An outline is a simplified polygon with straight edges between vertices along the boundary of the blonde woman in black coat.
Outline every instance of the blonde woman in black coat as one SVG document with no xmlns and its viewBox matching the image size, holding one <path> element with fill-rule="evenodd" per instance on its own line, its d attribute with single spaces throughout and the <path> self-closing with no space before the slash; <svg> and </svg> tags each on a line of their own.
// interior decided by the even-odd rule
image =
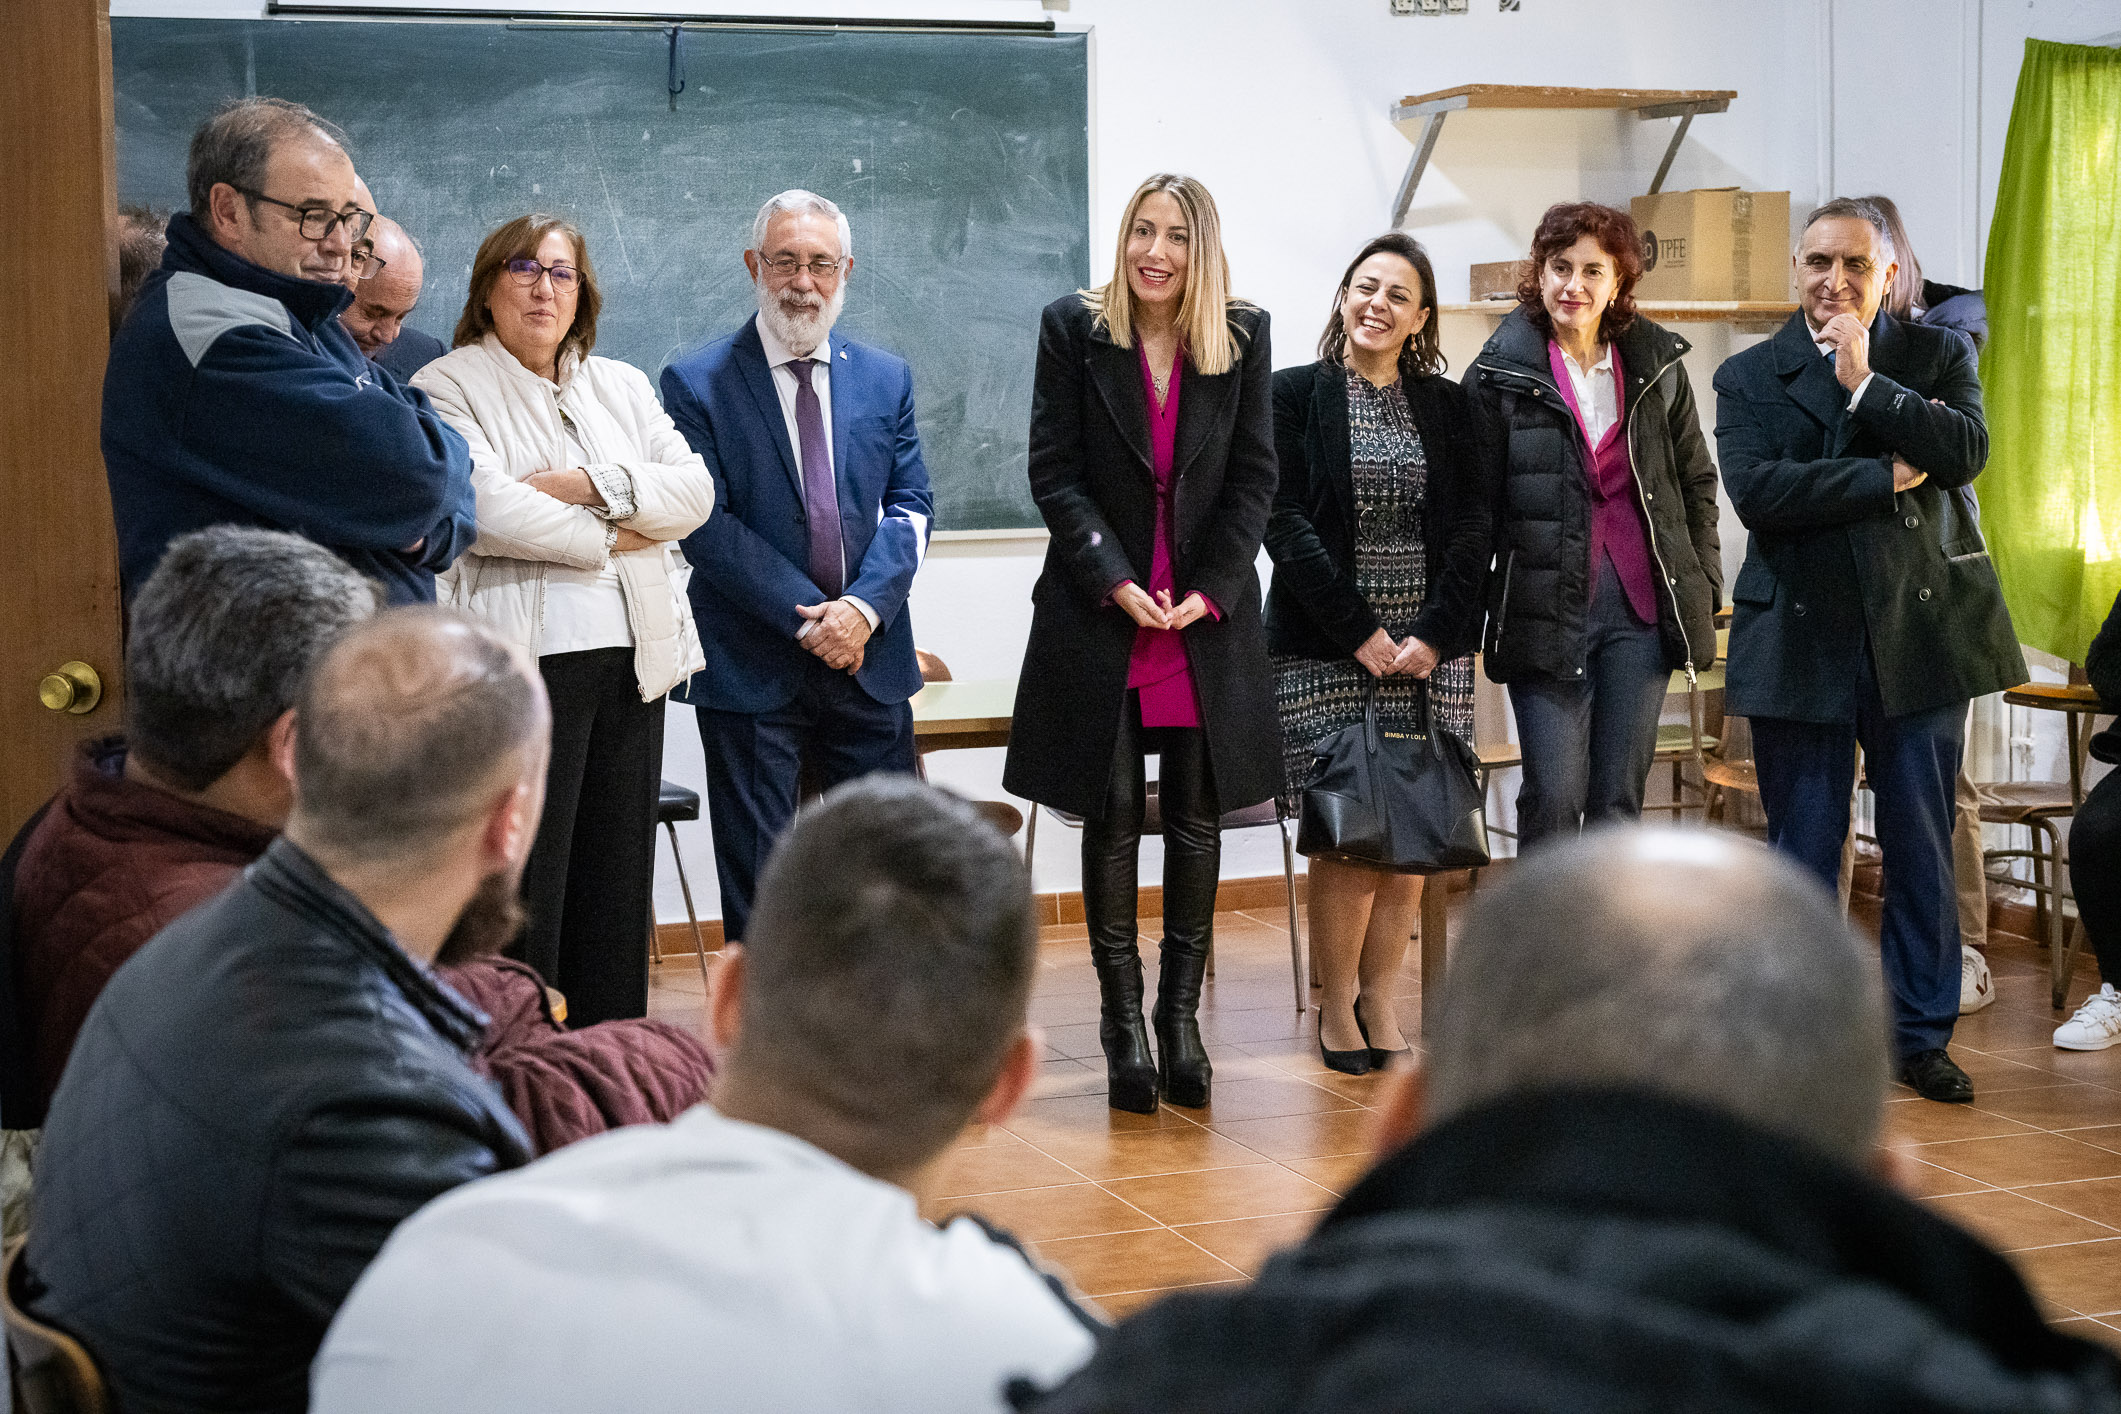
<svg viewBox="0 0 2121 1414">
<path fill-rule="evenodd" d="M 1110 283 L 1057 301 L 1043 311 L 1028 458 L 1032 492 L 1051 533 L 1019 685 L 1004 783 L 1012 793 L 1083 817 L 1083 899 L 1102 1000 L 1101 1031 L 1112 1107 L 1147 1114 L 1161 1097 L 1184 1107 L 1207 1104 L 1212 1071 L 1195 1020 L 1212 934 L 1222 813 L 1269 799 L 1279 789 L 1278 743 L 1255 565 L 1276 482 L 1267 315 L 1231 297 L 1214 200 L 1195 179 L 1165 174 L 1145 180 L 1128 203 Z M 1157 752 L 1164 841 L 1163 929 L 1153 1056 L 1142 1013 L 1144 986 L 1137 941 L 1137 854 L 1146 801 L 1144 755 Z"/>
<path fill-rule="evenodd" d="M 1273 377 L 1280 483 L 1264 543 L 1276 566 L 1264 616 L 1275 670 L 1286 771 L 1285 804 L 1295 810 L 1318 740 L 1363 718 L 1366 694 L 1374 688 L 1385 725 L 1418 731 L 1425 698 L 1437 726 L 1472 739 L 1473 669 L 1490 548 L 1492 477 L 1465 389 L 1442 376 L 1435 284 L 1429 258 L 1417 241 L 1395 231 L 1375 238 L 1358 252 L 1339 285 L 1316 363 L 1279 372 Z M 1405 1051 L 1393 1000 L 1422 897 L 1422 878 L 1323 857 L 1310 860 L 1308 909 L 1313 967 L 1321 989 L 1319 1041 L 1325 1065 L 1348 1074 L 1363 1074 Z"/>
</svg>

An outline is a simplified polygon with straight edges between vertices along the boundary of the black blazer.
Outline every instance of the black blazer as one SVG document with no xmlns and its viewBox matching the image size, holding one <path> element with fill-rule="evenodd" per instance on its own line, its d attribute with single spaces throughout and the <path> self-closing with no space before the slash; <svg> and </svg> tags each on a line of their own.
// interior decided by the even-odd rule
<svg viewBox="0 0 2121 1414">
<path fill-rule="evenodd" d="M 1273 378 L 1276 443 L 1281 478 L 1264 541 L 1275 568 L 1265 607 L 1267 642 L 1271 653 L 1325 659 L 1349 657 L 1381 624 L 1354 581 L 1355 523 L 1348 402 L 1343 364 L 1325 361 L 1279 371 Z M 1423 522 L 1429 588 L 1410 632 L 1447 661 L 1478 647 L 1489 563 L 1494 474 L 1463 386 L 1440 376 L 1422 375 L 1403 381 L 1408 404 L 1424 447 L 1429 472 Z"/>
<path fill-rule="evenodd" d="M 1019 684 L 1003 785 L 1011 793 L 1084 816 L 1102 815 L 1137 627 L 1108 597 L 1125 580 L 1149 583 L 1156 509 L 1147 409 L 1136 348 L 1118 348 L 1078 295 L 1070 294 L 1043 311 L 1035 377 L 1028 466 L 1031 490 L 1052 535 L 1043 569 L 1033 589 L 1033 620 Z M 1185 629 L 1183 639 L 1200 706 L 1221 806 L 1227 811 L 1269 799 L 1281 789 L 1280 747 L 1255 564 L 1275 487 L 1268 315 L 1259 309 L 1233 305 L 1229 316 L 1240 359 L 1228 373 L 1209 377 L 1187 362 L 1182 378 L 1176 444 L 1173 558 L 1179 596 L 1198 589 L 1221 611 Z"/>
<path fill-rule="evenodd" d="M 1875 376 L 1854 411 L 1800 311 L 1773 338 L 1726 360 L 1716 374 L 1718 460 L 1734 506 L 1752 535 L 1735 588 L 1727 704 L 1733 713 L 1825 723 L 1853 722 L 1860 657 L 1868 640 L 1886 712 L 1895 716 L 1947 706 L 2024 682 L 2028 675 L 1977 520 L 1970 484 L 1984 467 L 1989 447 L 1977 367 L 1968 341 L 1952 331 L 1876 316 L 1868 356 Z M 1892 489 L 1895 452 L 1928 476 L 1922 484 L 1896 495 Z"/>
</svg>

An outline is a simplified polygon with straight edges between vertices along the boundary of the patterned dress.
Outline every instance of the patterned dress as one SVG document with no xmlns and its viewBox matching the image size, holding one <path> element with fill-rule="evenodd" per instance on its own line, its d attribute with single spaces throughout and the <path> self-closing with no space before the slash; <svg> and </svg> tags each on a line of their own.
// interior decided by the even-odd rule
<svg viewBox="0 0 2121 1414">
<path fill-rule="evenodd" d="M 1357 513 L 1353 574 L 1354 582 L 1393 639 L 1404 640 L 1426 596 L 1428 571 L 1424 516 L 1429 471 L 1424 448 L 1400 383 L 1379 390 L 1350 368 L 1346 372 L 1353 497 Z M 1371 676 L 1352 655 L 1328 660 L 1276 654 L 1276 690 L 1285 764 L 1284 807 L 1295 814 L 1319 739 L 1361 719 L 1364 689 Z M 1427 680 L 1437 724 L 1471 742 L 1473 715 L 1473 662 L 1471 654 L 1440 663 Z M 1423 680 L 1396 675 L 1379 680 L 1379 716 L 1384 723 L 1415 730 L 1419 723 Z"/>
</svg>

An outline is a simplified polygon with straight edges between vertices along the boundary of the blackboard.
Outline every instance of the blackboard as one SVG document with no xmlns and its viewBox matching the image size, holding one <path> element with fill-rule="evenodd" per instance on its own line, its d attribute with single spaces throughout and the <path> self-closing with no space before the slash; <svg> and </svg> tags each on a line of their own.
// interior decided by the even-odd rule
<svg viewBox="0 0 2121 1414">
<path fill-rule="evenodd" d="M 938 496 L 938 530 L 1038 526 L 1024 471 L 1038 310 L 1088 280 L 1087 38 L 1081 34 L 915 33 L 688 28 L 681 37 L 685 90 L 671 107 L 667 32 L 657 29 L 462 22 L 116 19 L 112 21 L 120 200 L 182 210 L 186 151 L 193 128 L 225 98 L 259 93 L 304 102 L 351 134 L 355 163 L 383 210 L 412 232 L 426 253 L 426 290 L 410 323 L 449 342 L 478 240 L 495 225 L 533 209 L 563 213 L 584 228 L 604 296 L 596 351 L 657 374 L 671 358 L 733 329 L 757 307 L 741 258 L 758 205 L 777 191 L 803 186 L 839 202 L 852 223 L 855 269 L 839 330 L 911 361 L 924 450 Z"/>
</svg>

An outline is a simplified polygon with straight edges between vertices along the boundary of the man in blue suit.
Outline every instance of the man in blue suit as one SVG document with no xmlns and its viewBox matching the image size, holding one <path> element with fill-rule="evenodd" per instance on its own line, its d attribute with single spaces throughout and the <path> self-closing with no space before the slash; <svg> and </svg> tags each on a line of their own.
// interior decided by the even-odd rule
<svg viewBox="0 0 2121 1414">
<path fill-rule="evenodd" d="M 933 502 L 915 423 L 910 368 L 901 358 L 832 334 L 852 268 L 849 225 L 835 203 L 796 189 L 774 197 L 760 209 L 744 259 L 756 288 L 759 314 L 735 332 L 670 365 L 660 380 L 665 407 L 714 475 L 717 513 L 682 544 L 694 571 L 689 591 L 707 663 L 686 691 L 698 712 L 727 939 L 743 939 L 760 865 L 795 813 L 799 776 L 807 764 L 822 789 L 873 771 L 915 769 L 910 697 L 922 685 L 905 601 L 928 546 Z"/>
</svg>

